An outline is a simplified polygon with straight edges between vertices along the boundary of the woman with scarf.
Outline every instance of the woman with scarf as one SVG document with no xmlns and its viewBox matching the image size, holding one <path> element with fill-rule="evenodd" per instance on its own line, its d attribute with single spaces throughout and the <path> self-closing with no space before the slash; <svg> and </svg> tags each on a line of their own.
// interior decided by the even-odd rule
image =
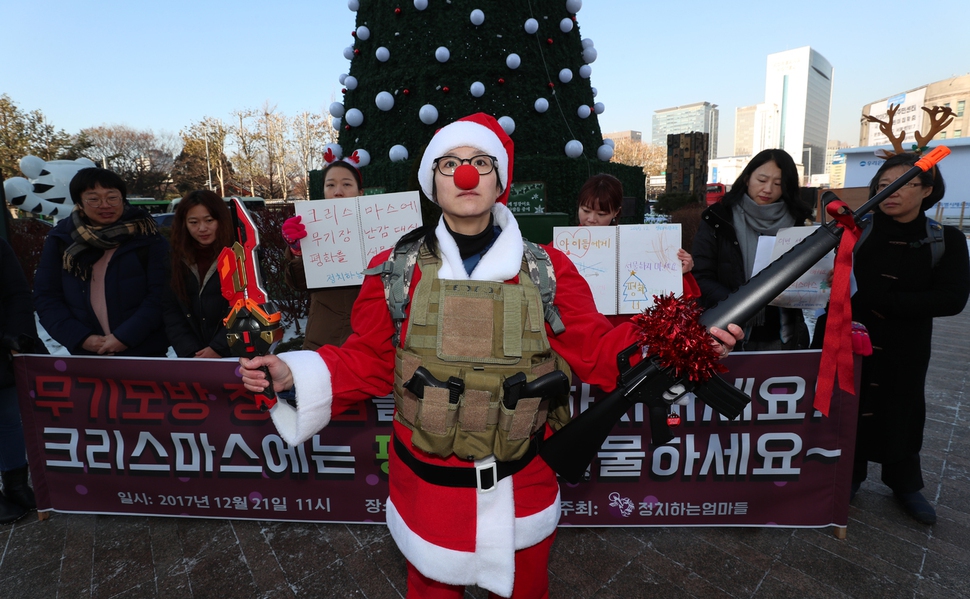
<svg viewBox="0 0 970 599">
<path fill-rule="evenodd" d="M 763 235 L 773 236 L 782 228 L 804 225 L 812 210 L 800 200 L 797 169 L 791 157 L 782 149 L 763 150 L 751 160 L 724 198 L 704 211 L 692 248 L 694 267 L 692 272 L 701 290 L 700 304 L 705 308 L 713 307 L 751 278 L 759 237 Z M 809 334 L 801 310 L 768 306 L 745 325 L 745 338 L 736 348 L 745 351 L 762 351 L 804 349 L 809 346 Z"/>
<path fill-rule="evenodd" d="M 35 277 L 34 303 L 42 325 L 51 336 L 72 354 L 93 355 L 164 356 L 169 348 L 162 321 L 162 299 L 167 283 L 169 243 L 158 233 L 155 222 L 147 212 L 128 204 L 125 182 L 114 172 L 99 167 L 79 170 L 69 185 L 74 210 L 52 229 L 45 243 Z"/>
<path fill-rule="evenodd" d="M 217 358 L 230 356 L 226 330 L 223 321 L 229 311 L 229 303 L 222 294 L 220 278 L 217 272 L 217 260 L 221 251 L 233 243 L 233 232 L 232 218 L 228 207 L 223 199 L 210 190 L 197 190 L 189 193 L 180 201 L 176 209 L 171 230 L 172 256 L 171 284 L 164 301 L 164 321 L 169 340 L 178 356 L 190 358 Z"/>
</svg>

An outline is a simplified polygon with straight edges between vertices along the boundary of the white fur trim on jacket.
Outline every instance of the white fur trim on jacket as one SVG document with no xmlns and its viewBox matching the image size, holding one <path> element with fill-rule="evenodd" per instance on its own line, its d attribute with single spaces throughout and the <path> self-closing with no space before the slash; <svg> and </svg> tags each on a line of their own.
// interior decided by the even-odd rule
<svg viewBox="0 0 970 599">
<path fill-rule="evenodd" d="M 471 280 L 503 282 L 513 278 L 519 273 L 523 256 L 523 241 L 517 222 L 509 209 L 504 204 L 495 204 L 491 211 L 495 222 L 501 229 L 501 233 L 488 250 L 470 275 L 465 271 L 457 244 L 448 231 L 443 218 L 440 219 L 435 231 L 443 264 L 438 273 L 438 279 Z"/>
<path fill-rule="evenodd" d="M 514 551 L 532 546 L 546 538 L 555 531 L 560 515 L 560 498 L 558 494 L 554 503 L 538 513 L 522 518 L 514 518 L 514 502 L 513 477 L 507 477 L 499 482 L 492 491 L 484 493 L 475 492 L 477 499 L 475 553 L 446 549 L 426 541 L 409 528 L 391 501 L 387 504 L 386 519 L 389 530 L 402 554 L 424 575 L 440 582 L 453 585 L 475 585 L 504 597 L 511 596 L 515 575 Z M 480 466 L 494 461 L 494 455 L 474 462 Z"/>
<path fill-rule="evenodd" d="M 281 400 L 269 411 L 273 422 L 284 441 L 293 446 L 301 444 L 327 425 L 331 419 L 333 395 L 330 372 L 325 362 L 315 351 L 296 351 L 279 354 L 279 358 L 290 368 L 293 378 L 297 404 L 296 409 Z"/>
</svg>

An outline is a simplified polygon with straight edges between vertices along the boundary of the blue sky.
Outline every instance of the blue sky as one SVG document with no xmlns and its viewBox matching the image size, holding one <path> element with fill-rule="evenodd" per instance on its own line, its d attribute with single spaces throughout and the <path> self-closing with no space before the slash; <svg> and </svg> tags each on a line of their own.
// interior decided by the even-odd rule
<svg viewBox="0 0 970 599">
<path fill-rule="evenodd" d="M 115 124 L 172 133 L 207 116 L 228 120 L 234 109 L 261 107 L 267 100 L 286 115 L 323 110 L 340 94 L 339 75 L 350 70 L 341 50 L 351 42 L 356 17 L 344 0 L 288 1 L 68 1 L 21 0 L 4 7 L 4 25 L 0 38 L 0 89 L 25 110 L 41 109 L 54 125 L 72 133 L 89 126 Z M 941 0 L 933 3 L 817 1 L 811 2 L 655 2 L 643 0 L 585 0 L 577 18 L 582 36 L 594 40 L 599 58 L 593 63 L 592 82 L 607 110 L 599 117 L 603 131 L 640 130 L 649 139 L 653 110 L 705 100 L 720 105 L 720 155 L 731 154 L 735 108 L 763 101 L 766 57 L 770 53 L 810 45 L 826 57 L 835 68 L 830 137 L 857 144 L 862 105 L 927 83 L 970 72 L 970 40 L 958 31 L 970 11 L 965 1 Z M 467 4 L 470 11 L 477 6 L 473 0 L 451 0 Z"/>
</svg>

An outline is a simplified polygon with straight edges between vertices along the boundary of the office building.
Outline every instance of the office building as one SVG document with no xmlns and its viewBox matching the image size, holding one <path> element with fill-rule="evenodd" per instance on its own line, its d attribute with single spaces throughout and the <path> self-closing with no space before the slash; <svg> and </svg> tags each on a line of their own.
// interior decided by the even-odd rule
<svg viewBox="0 0 970 599">
<path fill-rule="evenodd" d="M 668 108 L 655 111 L 652 121 L 652 134 L 651 139 L 653 145 L 665 146 L 667 142 L 667 136 L 673 134 L 691 133 L 695 132 L 708 134 L 708 155 L 713 157 L 717 155 L 718 106 L 705 101 L 692 104 Z"/>
<path fill-rule="evenodd" d="M 893 120 L 893 132 L 895 137 L 904 131 L 903 147 L 909 149 L 915 142 L 915 132 L 927 134 L 931 126 L 931 117 L 923 108 L 929 109 L 935 106 L 948 107 L 954 112 L 953 120 L 933 139 L 942 140 L 970 136 L 970 111 L 967 110 L 970 99 L 970 74 L 932 83 L 885 98 L 867 105 L 861 110 L 864 116 L 871 115 L 885 122 L 888 105 L 899 105 Z M 863 121 L 861 126 L 859 144 L 863 147 L 890 144 L 889 140 L 879 129 L 879 124 Z"/>
<path fill-rule="evenodd" d="M 642 135 L 641 131 L 627 130 L 618 132 L 604 133 L 603 136 L 604 139 L 613 139 L 614 141 L 627 140 L 642 144 Z"/>
<path fill-rule="evenodd" d="M 789 153 L 797 164 L 803 165 L 806 178 L 824 171 L 832 94 L 833 66 L 820 54 L 809 46 L 801 48 L 770 54 L 767 59 L 765 94 L 765 120 L 764 140 L 768 143 L 767 147 L 779 147 Z M 777 118 L 777 127 L 772 127 L 767 121 L 771 118 Z M 772 105 L 777 108 L 777 117 L 771 116 L 774 112 Z"/>
</svg>

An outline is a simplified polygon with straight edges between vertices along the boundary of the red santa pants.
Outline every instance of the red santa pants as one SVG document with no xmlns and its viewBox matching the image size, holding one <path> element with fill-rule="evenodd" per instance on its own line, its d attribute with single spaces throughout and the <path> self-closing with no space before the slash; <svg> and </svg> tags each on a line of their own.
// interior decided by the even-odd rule
<svg viewBox="0 0 970 599">
<path fill-rule="evenodd" d="M 515 552 L 515 577 L 511 599 L 548 599 L 548 566 L 550 551 L 556 535 L 554 531 L 550 536 L 533 546 Z M 407 599 L 463 599 L 465 587 L 445 584 L 425 577 L 408 561 Z M 490 598 L 500 597 L 493 593 L 489 593 Z"/>
</svg>

